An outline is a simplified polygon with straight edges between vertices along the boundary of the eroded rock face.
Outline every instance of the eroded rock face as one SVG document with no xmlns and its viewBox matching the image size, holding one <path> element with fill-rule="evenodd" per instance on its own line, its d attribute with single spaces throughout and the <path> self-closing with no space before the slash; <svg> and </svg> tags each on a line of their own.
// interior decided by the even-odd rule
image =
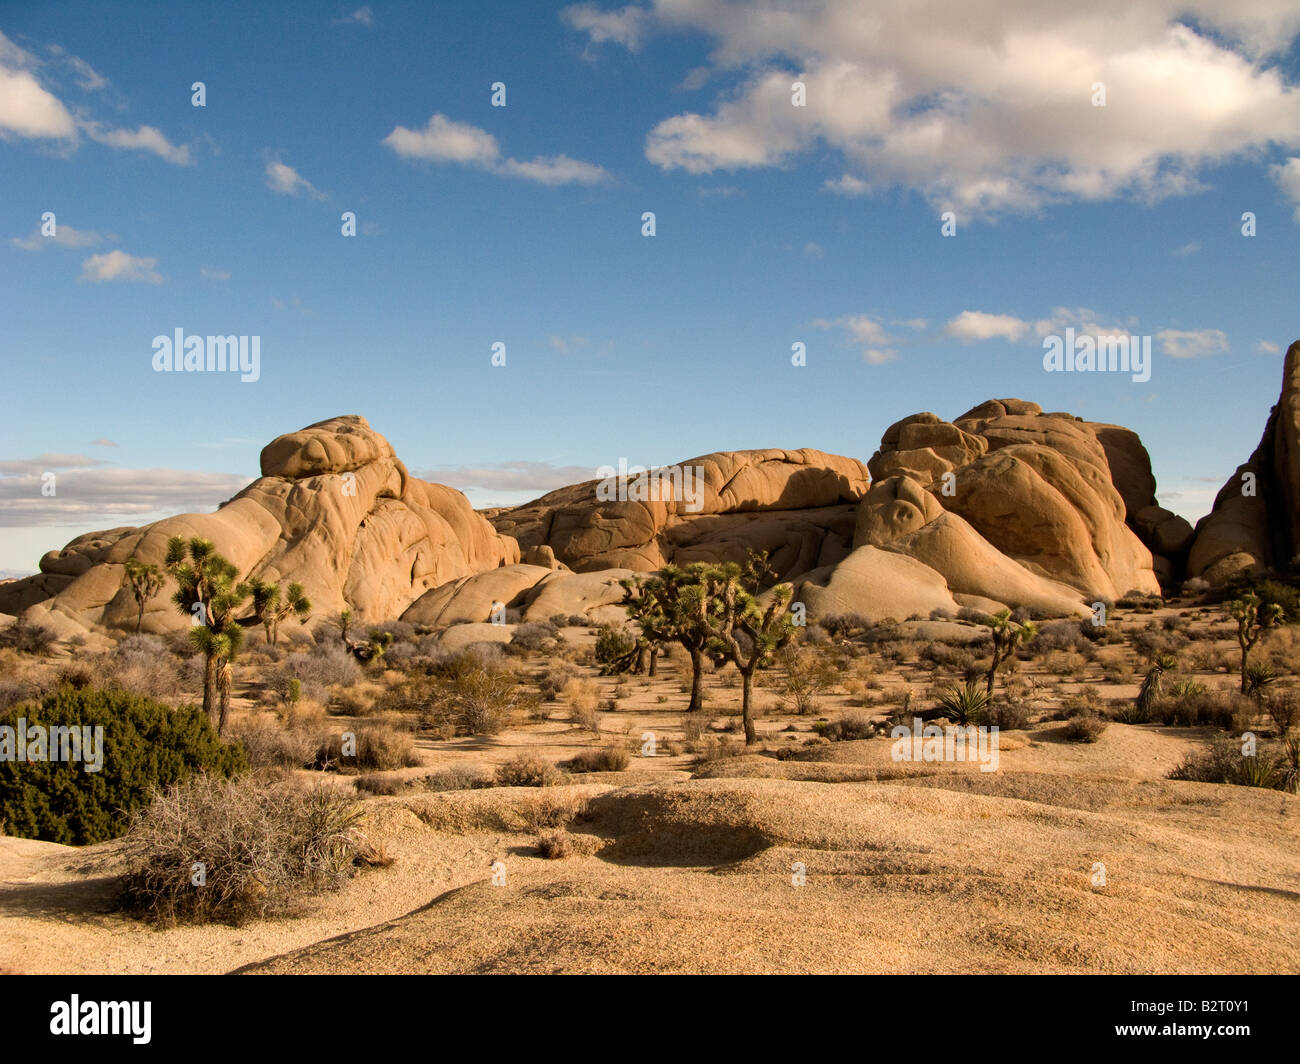
<svg viewBox="0 0 1300 1064">
<path fill-rule="evenodd" d="M 137 607 L 129 591 L 121 586 L 125 561 L 132 558 L 162 566 L 170 537 L 206 537 L 246 577 L 302 583 L 318 618 L 350 606 L 361 621 L 394 618 L 428 590 L 464 576 L 518 561 L 518 545 L 496 533 L 457 490 L 411 478 L 387 441 L 357 415 L 326 420 L 272 441 L 261 453 L 262 476 L 212 514 L 184 514 L 139 528 L 121 528 L 82 536 L 41 560 L 41 574 L 0 589 L 0 612 L 19 612 L 35 606 L 83 625 L 134 630 Z M 143 630 L 161 632 L 185 627 L 188 622 L 170 603 L 171 584 L 146 607 Z"/>
<path fill-rule="evenodd" d="M 1282 390 L 1277 404 L 1270 413 L 1261 441 L 1248 461 L 1242 464 L 1218 493 L 1212 511 L 1198 522 L 1188 560 L 1188 574 L 1219 586 L 1240 575 L 1256 577 L 1287 570 L 1300 551 L 1300 340 L 1290 346 L 1284 362 Z"/>
<path fill-rule="evenodd" d="M 618 567 L 647 572 L 670 562 L 744 560 L 748 548 L 768 551 L 773 566 L 784 578 L 841 560 L 849 552 L 853 504 L 866 492 L 870 478 L 860 461 L 809 449 L 789 451 L 773 449 L 715 453 L 680 463 L 678 468 L 699 469 L 699 488 L 696 497 L 684 496 L 671 481 L 657 492 L 641 492 L 635 477 L 621 483 L 623 499 L 601 500 L 596 480 L 559 489 L 523 506 L 492 512 L 491 520 L 499 532 L 516 538 L 525 552 L 547 545 L 556 559 L 578 573 Z"/>
<path fill-rule="evenodd" d="M 868 463 L 874 484 L 858 506 L 853 546 L 879 548 L 921 561 L 940 575 L 951 594 L 1065 614 L 1081 612 L 1085 601 L 1114 600 L 1130 590 L 1159 592 L 1151 555 L 1128 525 L 1129 507 L 1154 502 L 1147 455 L 1136 436 L 1114 426 L 1094 425 L 1064 413 L 1044 414 L 1038 405 L 1018 399 L 989 400 L 949 423 L 928 412 L 905 418 L 884 431 L 880 449 Z M 860 593 L 870 593 L 870 575 Z M 1128 497 L 1117 487 L 1115 469 Z"/>
</svg>

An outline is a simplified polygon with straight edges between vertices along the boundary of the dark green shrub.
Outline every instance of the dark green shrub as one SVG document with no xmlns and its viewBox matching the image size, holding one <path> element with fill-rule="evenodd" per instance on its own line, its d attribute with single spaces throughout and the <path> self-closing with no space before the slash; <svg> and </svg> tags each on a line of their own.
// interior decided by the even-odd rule
<svg viewBox="0 0 1300 1064">
<path fill-rule="evenodd" d="M 102 727 L 102 768 L 88 773 L 88 762 L 0 760 L 0 817 L 10 835 L 68 844 L 88 844 L 116 837 L 126 830 L 132 813 L 148 804 L 154 791 L 202 771 L 229 777 L 247 766 L 242 748 L 222 744 L 205 715 L 193 706 L 176 709 L 124 692 L 64 686 L 37 705 L 14 705 L 0 717 L 0 724 L 15 730 L 21 717 L 30 735 L 32 727 Z"/>
</svg>

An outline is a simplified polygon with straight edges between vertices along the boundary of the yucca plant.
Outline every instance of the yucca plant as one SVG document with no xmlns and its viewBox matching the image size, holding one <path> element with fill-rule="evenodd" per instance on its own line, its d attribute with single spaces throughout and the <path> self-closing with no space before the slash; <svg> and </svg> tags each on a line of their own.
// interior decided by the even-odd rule
<svg viewBox="0 0 1300 1064">
<path fill-rule="evenodd" d="M 1245 693 L 1253 697 L 1258 701 L 1262 701 L 1267 688 L 1274 684 L 1278 678 L 1276 671 L 1268 661 L 1254 661 L 1247 664 L 1245 668 Z"/>
<path fill-rule="evenodd" d="M 991 702 L 987 689 L 976 682 L 969 681 L 961 685 L 954 685 L 940 694 L 938 700 L 939 706 L 960 725 L 979 724 L 987 712 Z"/>
<path fill-rule="evenodd" d="M 1164 673 L 1176 667 L 1177 662 L 1175 656 L 1168 654 L 1160 654 L 1155 656 L 1145 676 L 1135 703 L 1135 711 L 1127 716 L 1126 723 L 1147 723 L 1150 719 L 1155 706 L 1163 695 L 1163 679 Z"/>
</svg>

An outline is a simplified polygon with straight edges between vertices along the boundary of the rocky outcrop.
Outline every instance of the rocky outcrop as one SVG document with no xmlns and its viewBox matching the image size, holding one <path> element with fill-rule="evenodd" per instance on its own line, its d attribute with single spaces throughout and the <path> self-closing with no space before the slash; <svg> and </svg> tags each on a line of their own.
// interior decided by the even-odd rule
<svg viewBox="0 0 1300 1064">
<path fill-rule="evenodd" d="M 498 531 L 515 538 L 524 552 L 548 546 L 557 560 L 577 572 L 616 568 L 655 570 L 670 562 L 743 560 L 748 549 L 767 550 L 772 566 L 785 578 L 841 560 L 849 553 L 854 503 L 868 490 L 868 472 L 860 461 L 809 449 L 789 451 L 773 449 L 714 453 L 680 463 L 668 470 L 692 472 L 686 481 L 663 470 L 657 479 L 641 476 L 595 480 L 559 489 L 523 506 L 492 512 L 491 519 Z"/>
<path fill-rule="evenodd" d="M 41 574 L 0 588 L 0 612 L 29 611 L 31 618 L 57 627 L 134 629 L 137 605 L 121 582 L 127 559 L 161 565 L 171 536 L 208 538 L 245 578 L 302 582 L 319 618 L 348 606 L 364 621 L 396 617 L 428 590 L 473 573 L 517 562 L 518 545 L 495 531 L 457 490 L 411 478 L 387 441 L 357 415 L 327 420 L 273 440 L 260 455 L 262 476 L 212 514 L 184 514 L 139 528 L 121 528 L 82 536 L 40 560 Z M 160 632 L 184 627 L 188 621 L 171 606 L 169 588 L 150 602 L 144 617 L 144 630 Z"/>
<path fill-rule="evenodd" d="M 1087 601 L 1116 599 L 1131 590 L 1158 592 L 1151 555 L 1127 524 L 1129 505 L 1117 484 L 1115 471 L 1133 506 L 1148 499 L 1154 486 L 1144 448 L 1126 430 L 1094 425 L 1064 413 L 1045 414 L 1036 403 L 1009 399 L 984 402 L 949 424 L 928 411 L 908 417 L 886 429 L 879 450 L 867 464 L 875 483 L 859 505 L 853 547 L 868 546 L 905 555 L 927 565 L 942 577 L 949 592 L 1058 614 L 1079 613 Z"/>
<path fill-rule="evenodd" d="M 1248 461 L 1241 465 L 1218 493 L 1211 512 L 1198 522 L 1187 565 L 1188 574 L 1219 586 L 1241 576 L 1253 578 L 1290 569 L 1300 549 L 1300 340 L 1292 344 L 1285 358 L 1281 394 L 1268 419 L 1260 442 Z"/>
</svg>

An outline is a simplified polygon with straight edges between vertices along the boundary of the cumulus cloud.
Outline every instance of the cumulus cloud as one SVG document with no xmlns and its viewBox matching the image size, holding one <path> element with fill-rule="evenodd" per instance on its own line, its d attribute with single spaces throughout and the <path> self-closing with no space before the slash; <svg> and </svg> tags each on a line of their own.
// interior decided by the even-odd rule
<svg viewBox="0 0 1300 1064">
<path fill-rule="evenodd" d="M 267 164 L 265 174 L 267 187 L 278 193 L 291 196 L 303 194 L 322 199 L 322 194 L 293 168 L 277 160 Z"/>
<path fill-rule="evenodd" d="M 919 5 L 913 0 L 819 0 L 795 6 L 784 0 L 657 0 L 648 8 L 588 13 L 584 23 L 565 20 L 594 39 L 621 39 L 596 21 L 599 14 L 637 26 L 636 43 L 651 31 L 695 31 L 713 42 L 713 69 L 737 74 L 709 108 L 665 117 L 646 135 L 645 156 L 660 167 L 700 174 L 781 165 L 799 155 L 829 149 L 840 157 L 846 175 L 826 187 L 851 194 L 863 185 L 916 188 L 933 203 L 968 217 L 1034 209 L 1050 203 L 1131 197 L 1147 201 L 1198 190 L 1201 171 L 1231 159 L 1252 159 L 1273 145 L 1300 145 L 1300 90 L 1276 58 L 1287 51 L 1300 29 L 1300 8 L 1270 0 L 1243 0 L 1228 6 L 1212 0 L 1098 0 L 1082 7 L 1071 0 L 1009 5 L 936 0 Z M 806 85 L 806 107 L 791 106 L 791 83 L 797 79 Z M 1094 107 L 1092 85 L 1106 86 L 1106 107 Z"/>
<path fill-rule="evenodd" d="M 109 252 L 91 256 L 83 261 L 80 279 L 97 283 L 118 280 L 162 284 L 163 278 L 156 270 L 157 258 L 133 256 L 120 250 L 114 250 Z"/>
<path fill-rule="evenodd" d="M 1272 167 L 1270 173 L 1273 178 L 1295 206 L 1294 218 L 1300 223 L 1300 158 L 1292 157 L 1287 159 L 1285 163 Z"/>
<path fill-rule="evenodd" d="M 1276 354 L 1280 352 L 1280 347 L 1275 343 L 1265 340 L 1260 340 L 1256 346 L 1257 351 L 1266 354 Z"/>
<path fill-rule="evenodd" d="M 964 343 L 974 342 L 1000 338 L 1012 341 L 1017 341 L 1026 334 L 1030 324 L 1013 316 L 965 310 L 948 322 L 944 330 L 945 334 Z"/>
<path fill-rule="evenodd" d="M 504 176 L 516 177 L 551 186 L 573 183 L 595 184 L 607 179 L 609 175 L 602 167 L 571 158 L 563 154 L 524 161 L 503 156 L 496 138 L 486 131 L 470 124 L 457 122 L 439 113 L 433 115 L 423 129 L 412 129 L 399 125 L 381 142 L 404 159 L 474 166 Z"/>
<path fill-rule="evenodd" d="M 35 459 L 0 462 L 0 526 L 13 527 L 119 521 L 124 518 L 188 512 L 209 512 L 247 486 L 248 478 L 233 474 L 192 472 L 161 468 L 129 469 L 108 466 L 83 456 L 43 455 Z M 53 497 L 41 494 L 47 472 L 55 473 Z"/>
<path fill-rule="evenodd" d="M 562 19 L 573 28 L 588 35 L 592 43 L 616 42 L 634 52 L 639 50 L 650 20 L 648 11 L 632 4 L 617 10 L 603 11 L 591 4 L 583 3 L 563 8 L 560 13 Z"/>
<path fill-rule="evenodd" d="M 1228 338 L 1222 330 L 1216 329 L 1184 330 L 1165 329 L 1155 334 L 1156 341 L 1160 343 L 1162 352 L 1170 357 L 1182 359 L 1208 357 L 1224 353 L 1229 349 Z"/>
<path fill-rule="evenodd" d="M 82 133 L 90 139 L 114 149 L 147 151 L 175 165 L 191 165 L 189 146 L 176 146 L 156 127 L 143 125 L 134 130 L 110 128 L 97 121 L 74 116 L 61 99 L 46 85 L 41 76 L 42 61 L 0 33 L 0 138 L 7 135 L 64 142 L 67 151 L 75 150 Z M 56 45 L 50 45 L 47 50 L 70 70 L 82 91 L 95 92 L 107 87 L 108 81 L 87 63 Z"/>
<path fill-rule="evenodd" d="M 811 324 L 819 329 L 839 329 L 844 333 L 847 341 L 859 349 L 862 358 L 867 364 L 878 365 L 897 360 L 899 356 L 893 345 L 894 339 L 876 318 L 865 314 L 839 316 L 834 319 L 817 318 Z"/>
</svg>

